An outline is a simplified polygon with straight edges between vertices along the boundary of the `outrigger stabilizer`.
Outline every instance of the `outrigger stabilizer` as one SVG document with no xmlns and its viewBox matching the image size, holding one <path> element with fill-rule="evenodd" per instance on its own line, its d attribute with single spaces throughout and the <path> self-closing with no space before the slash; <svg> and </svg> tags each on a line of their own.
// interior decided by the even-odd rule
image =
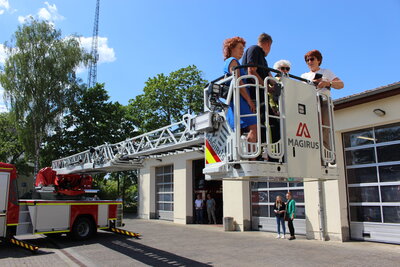
<svg viewBox="0 0 400 267">
<path fill-rule="evenodd" d="M 23 248 L 35 253 L 36 252 L 38 251 L 39 247 L 35 245 L 33 245 L 25 241 L 22 241 L 17 239 L 13 237 L 9 237 L 11 238 L 6 238 L 5 240 L 15 245 Z"/>
<path fill-rule="evenodd" d="M 109 227 L 111 228 L 104 229 L 104 230 L 116 233 L 122 235 L 133 237 L 137 239 L 140 239 L 141 235 L 138 233 L 133 232 L 117 228 L 113 227 Z"/>
</svg>

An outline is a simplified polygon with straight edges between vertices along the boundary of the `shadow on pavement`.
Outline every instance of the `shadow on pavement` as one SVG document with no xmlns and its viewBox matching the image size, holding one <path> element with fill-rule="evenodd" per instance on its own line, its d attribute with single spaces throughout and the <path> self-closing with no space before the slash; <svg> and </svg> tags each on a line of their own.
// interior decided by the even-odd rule
<svg viewBox="0 0 400 267">
<path fill-rule="evenodd" d="M 200 267 L 213 266 L 208 264 L 207 264 L 196 261 L 171 253 L 151 247 L 144 245 L 140 244 L 133 240 L 113 240 L 113 241 L 102 245 L 125 255 L 145 264 L 153 266 L 196 266 Z"/>
<path fill-rule="evenodd" d="M 38 251 L 34 252 L 29 251 L 23 248 L 1 240 L 0 245 L 0 259 L 11 258 L 19 258 L 35 256 L 51 254 L 54 254 L 54 252 L 50 252 L 41 250 L 39 249 Z M 40 239 L 34 238 L 36 239 L 24 239 L 24 242 L 25 241 L 38 246 L 40 247 L 44 247 L 43 245 L 47 243 L 45 239 Z"/>
<path fill-rule="evenodd" d="M 140 240 L 111 233 L 100 231 L 95 236 L 85 241 L 73 241 L 66 236 L 52 237 L 47 237 L 32 239 L 24 239 L 26 241 L 39 246 L 41 249 L 35 253 L 23 249 L 4 242 L 0 243 L 0 259 L 5 258 L 17 258 L 28 257 L 36 255 L 41 255 L 53 253 L 44 251 L 42 249 L 61 249 L 83 246 L 81 245 L 99 244 L 111 250 L 115 251 L 145 264 L 153 266 L 184 266 L 207 267 L 213 265 L 206 264 L 165 251 L 148 246 L 139 243 Z"/>
</svg>

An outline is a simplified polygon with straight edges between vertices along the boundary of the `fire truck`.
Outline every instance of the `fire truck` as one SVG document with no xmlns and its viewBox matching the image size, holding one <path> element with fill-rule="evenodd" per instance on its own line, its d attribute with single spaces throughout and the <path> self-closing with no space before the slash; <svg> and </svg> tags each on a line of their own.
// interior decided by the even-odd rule
<svg viewBox="0 0 400 267">
<path fill-rule="evenodd" d="M 329 91 L 319 91 L 312 82 L 290 74 L 284 74 L 268 67 L 268 71 L 280 74 L 280 78 L 269 76 L 261 84 L 254 75 L 232 76 L 223 76 L 211 82 L 204 90 L 204 113 L 197 115 L 188 114 L 183 116 L 182 121 L 161 128 L 114 144 L 107 143 L 70 156 L 52 161 L 52 168 L 42 169 L 36 181 L 37 193 L 41 198 L 18 200 L 16 189 L 16 170 L 14 166 L 4 163 L 0 163 L 0 237 L 16 240 L 13 235 L 28 234 L 46 234 L 67 233 L 78 240 L 89 237 L 99 229 L 106 229 L 138 238 L 139 234 L 116 228 L 122 225 L 119 201 L 91 200 L 84 198 L 85 192 L 91 190 L 91 173 L 109 172 L 138 169 L 142 167 L 145 160 L 194 151 L 205 151 L 205 165 L 203 172 L 207 180 L 213 180 L 288 181 L 293 182 L 320 181 L 338 179 L 334 137 L 333 106 Z M 255 100 L 256 112 L 252 114 L 240 114 L 240 90 L 244 87 L 255 92 Z M 256 120 L 257 142 L 250 142 L 247 138 L 247 131 L 240 128 L 240 119 L 253 116 Z M 228 124 L 228 111 L 231 105 L 234 115 L 234 128 Z M 272 113 L 268 107 L 272 97 L 276 103 L 278 111 Z M 278 129 L 273 132 L 270 125 L 274 119 Z"/>
<path fill-rule="evenodd" d="M 41 169 L 36 177 L 35 190 L 31 199 L 18 199 L 17 184 L 17 170 L 13 165 L 0 162 L 0 238 L 32 251 L 38 250 L 37 246 L 18 240 L 15 236 L 30 234 L 37 234 L 54 235 L 66 233 L 76 240 L 84 240 L 95 234 L 98 229 L 108 230 L 117 233 L 139 238 L 139 234 L 117 228 L 123 226 L 122 219 L 122 201 L 96 200 L 92 194 L 98 191 L 91 189 L 92 179 L 90 175 L 73 174 L 69 175 L 57 175 L 55 171 L 50 168 Z M 88 197 L 88 193 L 92 195 Z"/>
</svg>

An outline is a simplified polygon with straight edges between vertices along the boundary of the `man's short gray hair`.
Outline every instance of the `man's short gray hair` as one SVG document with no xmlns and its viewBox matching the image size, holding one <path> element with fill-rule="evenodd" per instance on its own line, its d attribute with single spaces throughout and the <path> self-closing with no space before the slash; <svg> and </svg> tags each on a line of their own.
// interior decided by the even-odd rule
<svg viewBox="0 0 400 267">
<path fill-rule="evenodd" d="M 291 67 L 291 63 L 287 60 L 282 59 L 282 60 L 277 61 L 274 65 L 273 67 L 274 69 L 278 69 L 283 66 L 286 66 Z"/>
</svg>

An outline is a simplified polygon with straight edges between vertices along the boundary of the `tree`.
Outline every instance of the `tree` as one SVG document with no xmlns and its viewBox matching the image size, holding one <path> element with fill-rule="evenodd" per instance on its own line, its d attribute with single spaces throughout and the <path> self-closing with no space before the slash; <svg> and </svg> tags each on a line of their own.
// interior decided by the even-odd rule
<svg viewBox="0 0 400 267">
<path fill-rule="evenodd" d="M 111 102 L 107 92 L 104 88 L 104 84 L 97 84 L 92 88 L 82 87 L 76 99 L 75 103 L 71 103 L 69 113 L 64 116 L 60 127 L 57 127 L 51 135 L 45 139 L 43 153 L 41 160 L 42 165 L 50 165 L 52 160 L 78 153 L 106 143 L 116 143 L 135 135 L 133 123 L 127 119 L 127 111 L 126 107 L 121 105 L 117 102 Z M 115 199 L 119 196 L 123 197 L 125 207 L 131 208 L 134 201 L 133 196 L 136 191 L 136 171 L 122 171 L 110 175 L 98 174 L 94 176 L 94 186 L 102 191 L 99 194 L 100 198 L 105 199 Z"/>
<path fill-rule="evenodd" d="M 207 82 L 202 77 L 202 72 L 192 65 L 171 73 L 167 76 L 163 74 L 159 74 L 155 77 L 147 79 L 143 94 L 136 96 L 136 98 L 130 100 L 128 107 L 133 122 L 140 132 L 145 132 L 157 129 L 181 120 L 184 114 L 201 112 L 203 108 L 203 89 Z"/>
<path fill-rule="evenodd" d="M 7 57 L 3 70 L 0 74 L 0 82 L 4 89 L 7 98 L 11 106 L 11 110 L 15 115 L 19 134 L 22 138 L 25 149 L 34 158 L 35 174 L 38 170 L 40 153 L 43 140 L 52 129 L 58 125 L 60 116 L 64 113 L 74 96 L 77 85 L 75 70 L 81 62 L 86 62 L 89 57 L 80 46 L 76 38 L 61 38 L 61 32 L 46 22 L 40 22 L 33 19 L 26 24 L 19 26 L 12 39 L 11 44 L 5 43 Z"/>
<path fill-rule="evenodd" d="M 135 135 L 133 123 L 127 119 L 127 108 L 118 103 L 109 101 L 109 96 L 107 92 L 104 88 L 104 84 L 97 84 L 92 88 L 81 87 L 79 94 L 76 98 L 75 103 L 71 103 L 68 114 L 63 117 L 61 126 L 57 127 L 51 135 L 45 139 L 44 151 L 41 162 L 45 165 L 50 165 L 52 160 L 78 153 L 106 143 L 116 143 Z"/>
<path fill-rule="evenodd" d="M 18 139 L 16 126 L 15 124 L 15 120 L 12 113 L 0 113 L 0 161 L 15 164 L 17 160 L 21 157 L 24 151 L 21 141 Z"/>
</svg>

